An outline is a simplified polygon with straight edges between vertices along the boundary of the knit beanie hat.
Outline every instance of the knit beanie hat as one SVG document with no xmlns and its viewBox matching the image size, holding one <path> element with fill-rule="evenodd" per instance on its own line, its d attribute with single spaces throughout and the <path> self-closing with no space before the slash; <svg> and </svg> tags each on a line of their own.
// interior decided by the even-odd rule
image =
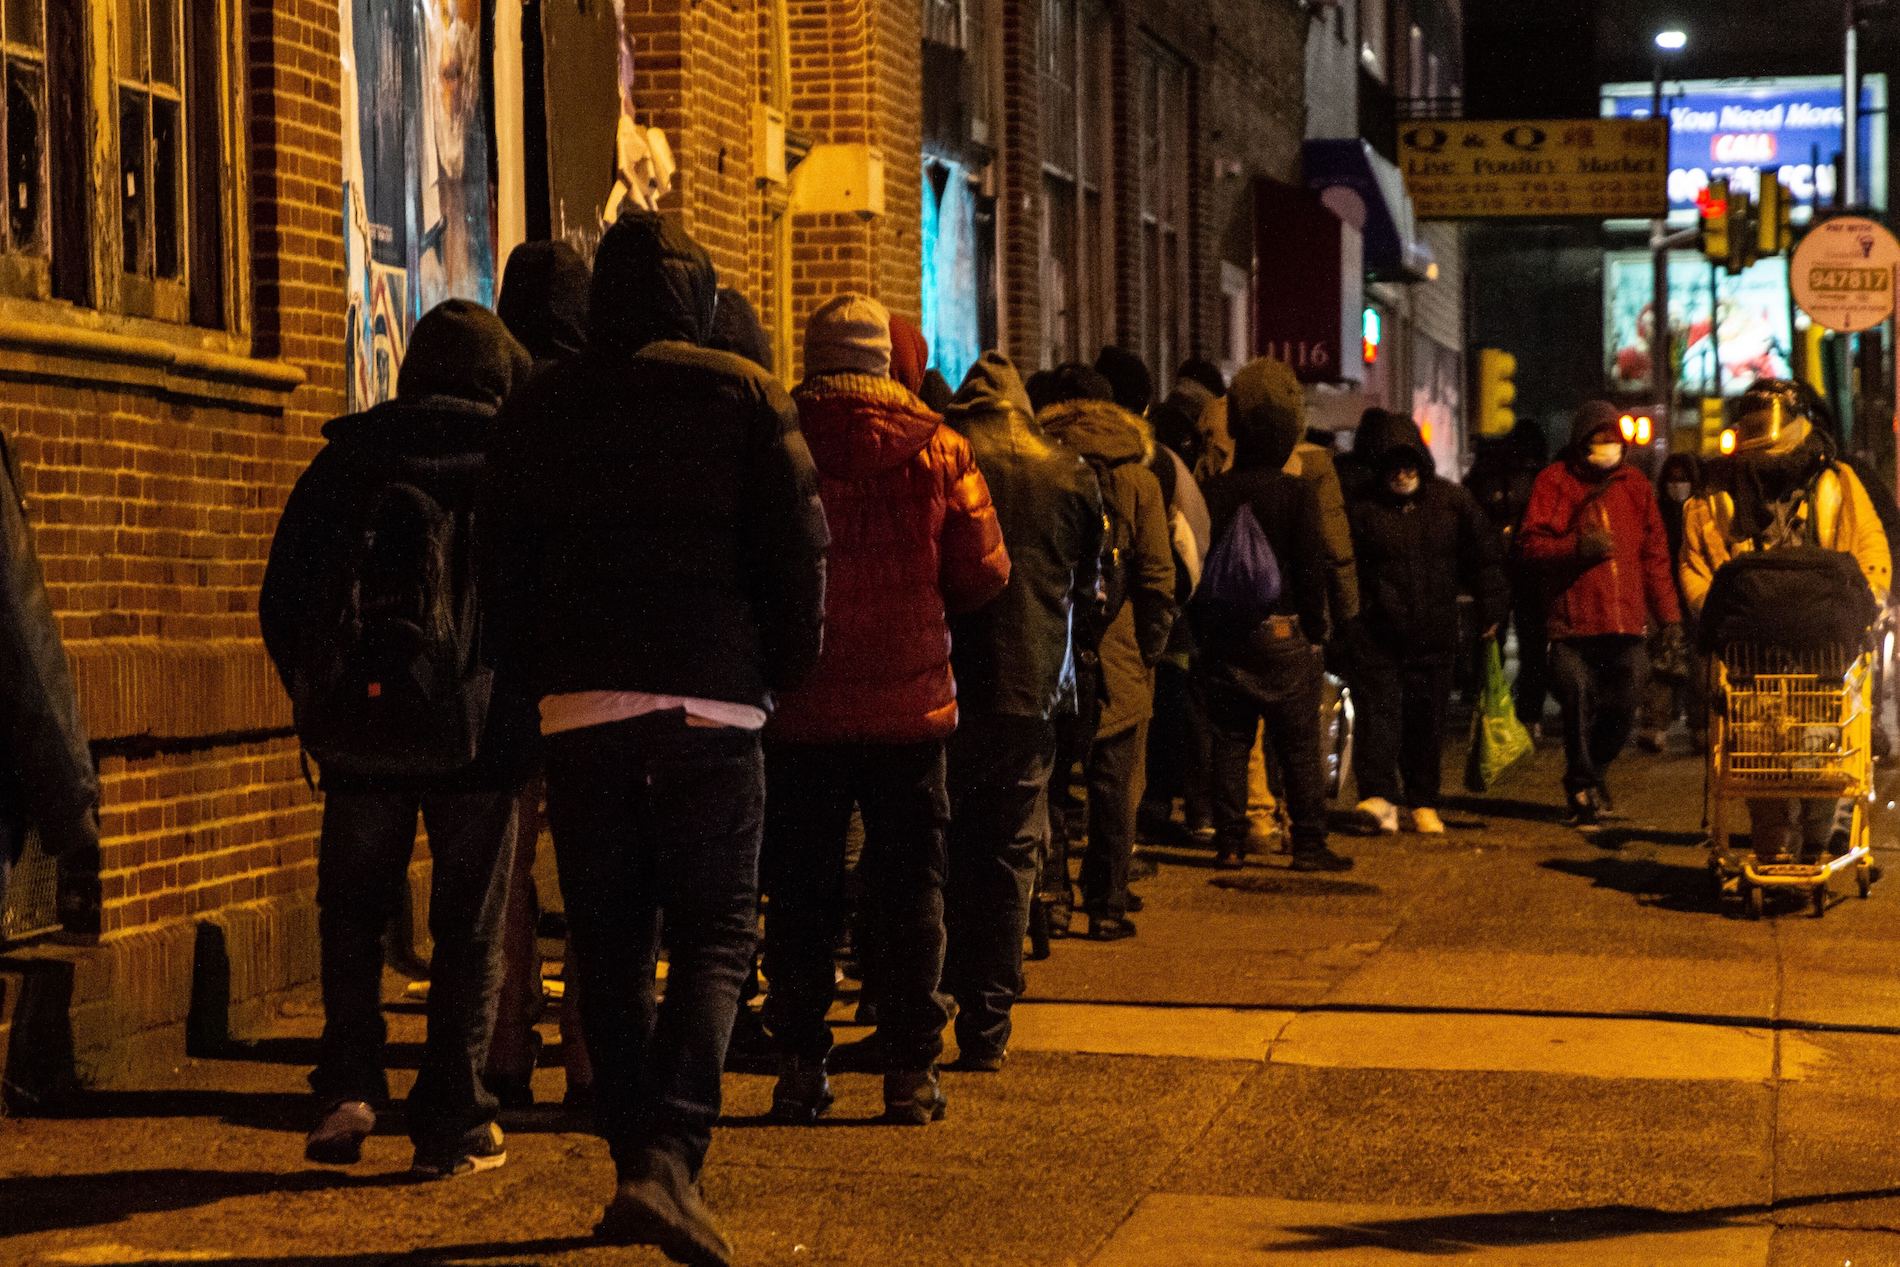
<svg viewBox="0 0 1900 1267">
<path fill-rule="evenodd" d="M 890 319 L 891 351 L 891 376 L 913 393 L 920 392 L 928 365 L 929 351 L 927 342 L 922 332 L 914 323 L 899 315 L 892 315 Z"/>
<path fill-rule="evenodd" d="M 821 305 L 808 320 L 805 344 L 805 374 L 856 373 L 882 377 L 890 375 L 892 366 L 891 316 L 882 304 L 867 296 L 846 292 Z"/>
<path fill-rule="evenodd" d="M 1249 467 L 1262 465 L 1281 468 L 1303 435 L 1306 423 L 1305 392 L 1291 368 L 1279 360 L 1259 357 L 1242 368 L 1228 386 L 1228 422 L 1236 444 L 1236 464 Z"/>
</svg>

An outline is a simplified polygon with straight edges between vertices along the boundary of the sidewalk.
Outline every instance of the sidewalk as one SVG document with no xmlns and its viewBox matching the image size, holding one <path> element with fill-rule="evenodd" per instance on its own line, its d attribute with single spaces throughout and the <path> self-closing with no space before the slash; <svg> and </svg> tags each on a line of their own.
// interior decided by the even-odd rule
<svg viewBox="0 0 1900 1267">
<path fill-rule="evenodd" d="M 1688 757 L 1627 760 L 1616 788 L 1633 822 L 1588 839 L 1559 825 L 1553 753 L 1545 752 L 1487 803 L 1457 803 L 1449 839 L 1342 840 L 1361 865 L 1346 877 L 1295 876 L 1276 857 L 1235 876 L 1211 871 L 1207 854 L 1165 851 L 1134 941 L 1105 945 L 1069 940 L 1031 971 L 1008 1069 L 998 1076 L 947 1074 L 948 1121 L 924 1130 L 877 1127 L 878 1080 L 841 1074 L 834 1117 L 808 1130 L 762 1124 L 771 1079 L 734 1073 L 704 1185 L 749 1264 L 1085 1264 L 1113 1267 L 1436 1261 L 1519 1263 L 1900 1263 L 1900 1154 L 1900 983 L 1891 967 L 1899 901 L 1886 885 L 1817 921 L 1797 913 L 1754 924 L 1717 912 L 1707 899 L 1697 834 L 1701 767 Z M 551 1108 L 509 1118 L 510 1162 L 500 1172 L 425 1187 L 407 1183 L 408 1143 L 390 1123 L 351 1173 L 302 1162 L 303 1082 L 320 1018 L 306 996 L 239 1059 L 195 1062 L 158 1086 L 91 1096 L 69 1119 L 0 1121 L 0 1261 L 36 1263 L 661 1263 L 657 1253 L 596 1248 L 586 1238 L 611 1181 L 604 1148 Z M 412 1065 L 420 1017 L 393 1005 L 394 1060 Z M 538 1095 L 559 1101 L 560 1070 L 537 1074 Z"/>
</svg>

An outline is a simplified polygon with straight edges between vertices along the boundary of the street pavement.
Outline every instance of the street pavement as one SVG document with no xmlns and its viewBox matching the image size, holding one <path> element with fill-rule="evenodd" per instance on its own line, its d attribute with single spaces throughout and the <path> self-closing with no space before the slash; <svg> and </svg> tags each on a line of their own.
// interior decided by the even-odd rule
<svg viewBox="0 0 1900 1267">
<path fill-rule="evenodd" d="M 1360 864 L 1349 876 L 1296 876 L 1275 856 L 1230 875 L 1197 850 L 1163 848 L 1136 939 L 1104 946 L 1071 939 L 1030 969 L 1009 1065 L 1001 1075 L 945 1074 L 950 1116 L 926 1130 L 876 1126 L 877 1078 L 844 1073 L 832 1119 L 807 1130 L 763 1124 L 771 1079 L 735 1072 L 704 1186 L 749 1264 L 1177 1267 L 1445 1261 L 1490 1264 L 1900 1264 L 1900 977 L 1892 961 L 1900 894 L 1891 881 L 1814 919 L 1797 909 L 1754 923 L 1712 901 L 1700 847 L 1701 764 L 1687 755 L 1625 758 L 1614 782 L 1629 821 L 1587 836 L 1560 823 L 1557 753 L 1546 748 L 1487 799 L 1454 802 L 1449 837 L 1341 840 Z M 586 1237 L 611 1183 L 605 1148 L 553 1107 L 508 1116 L 510 1162 L 495 1173 L 424 1186 L 406 1181 L 409 1146 L 392 1120 L 349 1172 L 302 1162 L 303 1083 L 320 1019 L 314 995 L 298 995 L 268 1032 L 226 1059 L 194 1061 L 152 1085 L 90 1094 L 63 1117 L 0 1120 L 0 1261 L 26 1263 L 566 1264 L 661 1263 L 655 1251 L 595 1248 Z M 393 1002 L 394 1060 L 413 1066 L 420 1018 Z M 559 1103 L 561 1071 L 537 1074 L 539 1096 Z"/>
</svg>

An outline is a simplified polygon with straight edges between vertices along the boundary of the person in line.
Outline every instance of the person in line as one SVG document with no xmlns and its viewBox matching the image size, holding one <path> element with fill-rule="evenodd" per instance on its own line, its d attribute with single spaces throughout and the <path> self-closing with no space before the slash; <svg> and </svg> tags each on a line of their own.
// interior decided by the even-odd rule
<svg viewBox="0 0 1900 1267">
<path fill-rule="evenodd" d="M 719 1113 L 721 1068 L 755 945 L 765 781 L 759 734 L 777 696 L 805 679 L 817 660 L 823 623 L 826 531 L 813 466 L 789 399 L 773 377 L 741 357 L 707 347 L 715 323 L 716 273 L 706 252 L 680 229 L 651 212 L 628 212 L 606 230 L 595 259 L 585 355 L 538 378 L 511 404 L 501 424 L 483 503 L 488 512 L 483 578 L 495 600 L 497 656 L 525 676 L 539 702 L 552 834 L 578 967 L 589 1048 L 596 1068 L 596 1119 L 614 1160 L 617 1187 L 594 1233 L 611 1244 L 653 1244 L 678 1262 L 725 1264 L 732 1248 L 700 1195 L 698 1179 Z M 662 924 L 670 963 L 664 1000 L 655 1008 L 655 974 Z"/>
<path fill-rule="evenodd" d="M 1668 731 L 1679 717 L 1687 717 L 1693 751 L 1700 753 L 1706 750 L 1706 663 L 1696 649 L 1694 616 L 1680 583 L 1684 552 L 1684 522 L 1687 503 L 1701 489 L 1701 464 L 1694 454 L 1678 451 L 1664 460 L 1656 481 L 1659 505 L 1670 552 L 1672 575 L 1677 578 L 1678 597 L 1684 617 L 1685 638 L 1670 646 L 1659 637 L 1651 641 L 1652 677 L 1646 694 L 1637 742 L 1646 752 L 1661 753 L 1666 749 Z"/>
<path fill-rule="evenodd" d="M 1520 530 L 1534 483 L 1547 460 L 1547 442 L 1540 426 L 1524 420 L 1500 440 L 1480 443 L 1477 459 L 1465 482 L 1504 544 L 1512 601 L 1509 627 L 1515 634 L 1517 667 L 1512 691 L 1517 718 L 1536 736 L 1541 736 L 1543 718 L 1549 695 L 1546 594 L 1541 569 L 1525 562 L 1519 548 Z"/>
<path fill-rule="evenodd" d="M 1094 473 L 1078 455 L 1051 440 L 1039 428 L 1018 374 L 1006 355 L 992 350 L 972 365 L 944 420 L 967 440 L 992 497 L 1011 565 L 1009 585 L 997 599 L 951 622 L 952 658 L 961 716 L 949 748 L 950 826 L 944 988 L 956 1002 L 957 1068 L 978 1071 L 999 1070 L 1007 1054 L 1011 1007 L 1022 986 L 1022 953 L 1037 862 L 1048 833 L 1047 793 L 1055 749 L 1055 721 L 1066 679 L 1072 679 L 1069 624 L 1075 605 L 1093 597 L 1103 531 L 1100 494 Z"/>
<path fill-rule="evenodd" d="M 1815 426 L 1804 391 L 1788 380 L 1757 380 L 1738 405 L 1736 454 L 1724 488 L 1713 487 L 1692 498 L 1684 508 L 1682 560 L 1678 577 L 1690 612 L 1717 618 L 1710 596 L 1717 572 L 1732 559 L 1753 552 L 1808 548 L 1843 552 L 1853 558 L 1876 604 L 1885 604 L 1892 588 L 1892 554 L 1875 502 L 1852 468 L 1837 457 L 1833 438 Z M 1811 861 L 1829 850 L 1846 831 L 1840 824 L 1842 804 L 1830 798 L 1749 798 L 1751 845 L 1760 859 L 1771 862 L 1797 851 L 1790 848 L 1792 836 L 1803 857 Z"/>
<path fill-rule="evenodd" d="M 947 799 L 945 744 L 959 720 L 946 621 L 990 603 L 1006 586 L 1011 570 L 989 491 L 967 442 L 892 377 L 891 318 L 881 303 L 846 293 L 819 306 L 806 326 L 805 380 L 793 394 L 815 460 L 833 537 L 827 637 L 817 669 L 807 683 L 784 697 L 767 735 L 765 975 L 770 983 L 764 1017 L 782 1052 L 771 1112 L 780 1120 L 809 1124 L 826 1111 L 832 1099 L 826 1070 L 833 1037 L 826 1017 L 835 992 L 833 954 L 843 928 L 847 830 L 854 807 L 863 818 L 861 930 L 875 947 L 864 982 L 876 1003 L 875 1047 L 884 1062 L 884 1118 L 892 1123 L 922 1125 L 941 1118 L 946 1108 L 936 1069 L 946 1015 L 938 990 L 943 972 Z"/>
<path fill-rule="evenodd" d="M 1509 609 L 1501 547 L 1477 503 L 1464 488 L 1440 477 L 1417 424 L 1405 415 L 1376 410 L 1361 423 L 1358 447 L 1376 476 L 1349 504 L 1362 609 L 1346 630 L 1346 656 L 1360 726 L 1354 751 L 1360 815 L 1382 834 L 1399 831 L 1402 809 L 1409 829 L 1425 836 L 1445 833 L 1439 812 L 1446 724 L 1457 646 L 1459 592 L 1475 597 L 1478 625 L 1490 637 Z"/>
<path fill-rule="evenodd" d="M 517 812 L 517 834 L 503 930 L 503 970 L 485 1078 L 505 1110 L 533 1104 L 532 1077 L 542 1045 L 535 1026 L 545 1006 L 538 937 L 540 902 L 534 879 L 534 862 L 543 822 L 544 781 L 537 775 L 525 786 Z M 536 241 L 520 243 L 509 255 L 495 312 L 532 358 L 532 375 L 542 374 L 579 356 L 584 346 L 591 271 L 579 254 L 565 242 Z M 592 1072 L 578 1015 L 578 989 L 563 994 L 561 1013 L 561 1052 L 566 1075 L 568 1104 L 579 1105 L 590 1101 Z M 574 976 L 570 946 L 562 969 L 570 984 Z"/>
<path fill-rule="evenodd" d="M 355 1163 L 388 1095 L 381 1009 L 385 930 L 403 898 L 419 813 L 428 833 L 433 864 L 428 917 L 433 947 L 425 1055 L 407 1107 L 416 1175 L 443 1178 L 499 1167 L 507 1159 L 496 1098 L 483 1081 L 501 971 L 502 922 L 532 718 L 513 707 L 508 680 L 485 669 L 480 632 L 490 604 L 470 579 L 481 518 L 475 509 L 496 413 L 529 372 L 529 355 L 490 310 L 453 299 L 426 313 L 412 332 L 393 401 L 325 425 L 326 445 L 296 482 L 276 530 L 259 601 L 263 641 L 292 701 L 299 737 L 319 765 L 324 795 L 317 878 L 324 1026 L 312 1082 L 320 1118 L 306 1139 L 306 1157 L 326 1165 Z M 420 675 L 439 684 L 425 693 L 413 684 Z"/>
<path fill-rule="evenodd" d="M 1540 569 L 1547 597 L 1552 683 L 1562 708 L 1566 765 L 1563 782 L 1570 821 L 1585 827 L 1616 811 L 1606 781 L 1607 770 L 1629 740 L 1648 678 L 1647 633 L 1652 618 L 1672 641 L 1681 639 L 1680 613 L 1664 527 L 1655 491 L 1642 472 L 1627 464 L 1617 408 L 1604 401 L 1589 401 L 1576 411 L 1567 448 L 1535 481 L 1519 538 L 1523 558 Z"/>
<path fill-rule="evenodd" d="M 1100 349 L 1093 368 L 1109 382 L 1114 403 L 1139 418 L 1145 418 L 1154 404 L 1155 383 L 1152 371 L 1141 356 L 1131 350 L 1114 345 L 1106 345 Z"/>
<path fill-rule="evenodd" d="M 1154 667 L 1165 648 L 1176 613 L 1176 573 L 1163 491 L 1149 466 L 1153 442 L 1145 422 L 1110 398 L 1111 388 L 1101 374 L 1079 365 L 1059 367 L 1047 384 L 1051 402 L 1038 413 L 1037 422 L 1048 435 L 1083 457 L 1093 469 L 1101 489 L 1106 531 L 1100 599 L 1088 605 L 1077 641 L 1091 659 L 1092 681 L 1078 675 L 1078 713 L 1063 725 L 1072 734 L 1066 752 L 1085 767 L 1087 787 L 1087 845 L 1082 864 L 1081 889 L 1091 939 L 1113 941 L 1135 936 L 1128 885 L 1138 807 L 1144 787 L 1145 738 L 1154 703 Z M 1067 894 L 1066 838 L 1055 839 L 1045 874 L 1045 895 Z M 1059 753 L 1052 802 L 1066 797 L 1069 768 Z"/>
<path fill-rule="evenodd" d="M 1318 497 L 1311 484 L 1285 470 L 1305 430 L 1305 392 L 1287 365 L 1263 357 L 1246 365 L 1228 386 L 1228 419 L 1235 443 L 1235 466 L 1207 487 L 1217 552 L 1244 509 L 1250 512 L 1272 550 L 1285 583 L 1266 620 L 1239 617 L 1204 605 L 1195 614 L 1201 653 L 1199 665 L 1211 729 L 1217 862 L 1235 867 L 1249 849 L 1252 829 L 1248 814 L 1248 758 L 1262 725 L 1283 776 L 1293 869 L 1304 871 L 1344 871 L 1354 863 L 1328 846 L 1325 782 L 1320 751 L 1321 647 L 1329 636 L 1327 588 L 1330 564 Z"/>
</svg>

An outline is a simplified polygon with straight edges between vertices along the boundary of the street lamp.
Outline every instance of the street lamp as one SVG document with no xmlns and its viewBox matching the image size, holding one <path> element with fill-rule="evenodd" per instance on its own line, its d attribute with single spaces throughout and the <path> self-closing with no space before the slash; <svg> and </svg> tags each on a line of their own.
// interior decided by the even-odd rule
<svg viewBox="0 0 1900 1267">
<path fill-rule="evenodd" d="M 1675 390 L 1671 362 L 1671 332 L 1669 326 L 1669 291 L 1666 209 L 1664 217 L 1652 220 L 1651 243 L 1653 272 L 1651 354 L 1651 384 L 1658 402 L 1660 430 L 1665 437 L 1670 437 Z M 1653 40 L 1653 69 L 1651 119 L 1663 119 L 1663 62 L 1666 56 L 1678 53 L 1687 46 L 1688 36 L 1682 29 L 1672 27 L 1657 32 Z"/>
</svg>

